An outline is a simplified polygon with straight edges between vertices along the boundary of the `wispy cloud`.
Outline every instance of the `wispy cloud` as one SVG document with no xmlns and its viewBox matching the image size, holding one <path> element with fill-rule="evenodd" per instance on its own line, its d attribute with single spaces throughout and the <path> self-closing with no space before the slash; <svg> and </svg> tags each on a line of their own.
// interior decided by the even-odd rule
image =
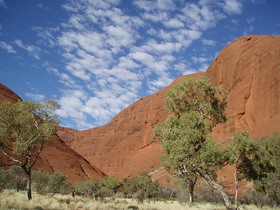
<svg viewBox="0 0 280 210">
<path fill-rule="evenodd" d="M 235 0 L 219 1 L 219 5 L 213 1 L 201 0 L 195 3 L 188 3 L 181 1 L 165 0 L 147 0 L 127 1 L 134 9 L 138 11 L 137 16 L 119 6 L 122 1 L 110 0 L 99 0 L 91 1 L 87 0 L 83 1 L 67 1 L 63 6 L 69 17 L 55 29 L 33 28 L 38 31 L 38 36 L 60 52 L 65 63 L 65 69 L 59 69 L 48 66 L 47 71 L 55 75 L 66 88 L 58 100 L 61 105 L 61 109 L 58 113 L 61 117 L 73 119 L 80 129 L 104 124 L 119 112 L 138 98 L 153 93 L 170 84 L 177 76 L 206 70 L 208 62 L 205 56 L 190 56 L 186 54 L 191 45 L 201 38 L 203 46 L 216 46 L 216 41 L 204 38 L 204 33 L 215 26 L 221 20 L 230 15 L 242 13 L 242 2 Z M 31 52 L 34 46 L 24 45 L 21 40 L 14 41 L 18 46 Z M 87 118 L 92 118 L 95 124 L 87 123 Z"/>
<path fill-rule="evenodd" d="M 13 42 L 19 47 L 27 51 L 30 55 L 34 57 L 35 59 L 40 60 L 39 54 L 41 50 L 39 47 L 32 45 L 28 45 L 24 44 L 21 40 L 18 39 Z"/>
<path fill-rule="evenodd" d="M 24 94 L 33 101 L 40 102 L 44 99 L 45 99 L 45 96 L 41 94 L 27 93 Z"/>
<path fill-rule="evenodd" d="M 8 8 L 5 3 L 5 0 L 0 0 L 0 7 L 2 7 L 6 9 Z"/>
<path fill-rule="evenodd" d="M 16 52 L 11 45 L 10 45 L 6 43 L 1 41 L 0 43 L 0 47 L 5 50 L 9 53 L 16 53 Z"/>
<path fill-rule="evenodd" d="M 225 2 L 223 4 L 223 8 L 226 13 L 231 15 L 232 14 L 241 14 L 242 10 L 242 3 L 240 1 L 236 0 L 225 0 Z"/>
</svg>

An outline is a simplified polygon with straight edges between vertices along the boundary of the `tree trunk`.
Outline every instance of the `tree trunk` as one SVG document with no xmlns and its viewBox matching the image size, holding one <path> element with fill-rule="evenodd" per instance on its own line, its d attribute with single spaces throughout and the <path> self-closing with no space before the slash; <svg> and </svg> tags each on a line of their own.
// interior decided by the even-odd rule
<svg viewBox="0 0 280 210">
<path fill-rule="evenodd" d="M 209 184 L 211 186 L 215 189 L 219 191 L 222 196 L 222 197 L 224 201 L 224 205 L 225 205 L 227 209 L 232 210 L 234 210 L 235 209 L 230 200 L 229 197 L 223 187 L 211 179 L 211 177 L 207 175 L 207 174 L 202 171 L 202 169 L 195 164 L 193 163 L 191 163 L 192 167 L 194 167 L 196 169 L 200 176 L 204 178 Z"/>
<path fill-rule="evenodd" d="M 32 199 L 31 186 L 31 170 L 26 173 L 27 175 L 27 194 L 28 200 L 31 200 Z"/>
<path fill-rule="evenodd" d="M 237 170 L 235 167 L 235 209 L 237 210 L 238 208 L 238 179 L 237 174 L 238 176 L 237 171 Z"/>
<path fill-rule="evenodd" d="M 193 191 L 190 191 L 189 200 L 189 205 L 192 205 L 194 201 L 194 198 Z"/>
<path fill-rule="evenodd" d="M 192 205 L 194 201 L 194 188 L 196 180 L 195 183 L 189 175 L 187 179 L 188 180 L 188 184 L 187 182 L 189 193 L 189 205 Z"/>
</svg>

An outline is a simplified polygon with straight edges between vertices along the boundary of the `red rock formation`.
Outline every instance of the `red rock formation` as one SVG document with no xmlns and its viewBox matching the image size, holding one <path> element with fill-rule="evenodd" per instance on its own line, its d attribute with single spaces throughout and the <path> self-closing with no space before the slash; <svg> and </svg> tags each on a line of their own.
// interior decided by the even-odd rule
<svg viewBox="0 0 280 210">
<path fill-rule="evenodd" d="M 217 126 L 213 132 L 213 136 L 216 140 L 223 141 L 231 138 L 234 132 L 243 129 L 248 130 L 255 137 L 259 137 L 266 134 L 270 134 L 276 130 L 280 131 L 280 89 L 279 85 L 280 71 L 278 63 L 280 62 L 280 36 L 271 37 L 265 36 L 245 36 L 236 40 L 224 48 L 209 68 L 207 72 L 212 83 L 222 86 L 229 91 L 226 113 L 229 117 L 228 122 Z M 91 163 L 95 165 L 109 175 L 114 175 L 120 178 L 137 176 L 140 173 L 155 170 L 161 166 L 159 162 L 158 157 L 162 152 L 160 143 L 153 142 L 152 136 L 153 134 L 152 129 L 158 122 L 162 122 L 167 115 L 164 109 L 165 91 L 184 78 L 184 76 L 177 79 L 169 86 L 152 95 L 140 99 L 121 112 L 108 124 L 100 127 L 82 131 L 78 131 L 66 128 L 61 128 L 58 134 L 70 147 L 77 151 Z M 158 171 L 153 175 L 157 179 L 164 180 L 165 172 Z M 225 168 L 225 175 L 231 175 L 231 169 Z"/>
<path fill-rule="evenodd" d="M 39 168 L 52 174 L 54 172 L 61 172 L 65 174 L 69 180 L 70 180 L 74 183 L 79 181 L 83 181 L 89 179 L 95 179 L 99 180 L 103 178 L 105 174 L 94 166 L 92 165 L 85 159 L 75 151 L 68 146 L 55 134 L 54 139 L 52 144 L 44 149 L 39 156 L 37 161 L 33 169 L 37 169 Z M 12 91 L 0 83 L 0 101 L 8 100 L 13 103 L 22 99 Z M 0 167 L 6 166 L 4 167 L 10 166 L 16 164 L 12 161 L 9 161 L 8 158 L 1 153 L 0 156 Z"/>
<path fill-rule="evenodd" d="M 216 85 L 220 85 L 228 90 L 228 105 L 226 111 L 229 118 L 226 124 L 217 126 L 214 130 L 213 135 L 216 140 L 224 140 L 232 137 L 233 133 L 240 130 L 247 130 L 255 137 L 259 137 L 265 135 L 271 135 L 273 131 L 280 130 L 280 68 L 279 64 L 280 60 L 280 36 L 275 36 L 271 37 L 267 36 L 244 36 L 234 41 L 224 48 L 208 69 L 207 72 L 212 83 Z"/>
</svg>

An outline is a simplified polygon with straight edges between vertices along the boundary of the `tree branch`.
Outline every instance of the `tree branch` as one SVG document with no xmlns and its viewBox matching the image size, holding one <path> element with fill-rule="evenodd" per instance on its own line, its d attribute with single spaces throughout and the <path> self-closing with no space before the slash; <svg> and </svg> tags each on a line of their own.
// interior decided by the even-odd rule
<svg viewBox="0 0 280 210">
<path fill-rule="evenodd" d="M 19 163 L 22 167 L 22 162 L 9 155 L 2 149 L 2 153 L 13 161 Z"/>
<path fill-rule="evenodd" d="M 40 154 L 44 147 L 42 146 L 44 146 L 44 142 L 42 142 L 40 146 L 40 148 L 38 152 L 36 153 L 33 163 L 31 165 L 31 169 L 33 167 L 37 160 L 39 154 Z"/>
</svg>

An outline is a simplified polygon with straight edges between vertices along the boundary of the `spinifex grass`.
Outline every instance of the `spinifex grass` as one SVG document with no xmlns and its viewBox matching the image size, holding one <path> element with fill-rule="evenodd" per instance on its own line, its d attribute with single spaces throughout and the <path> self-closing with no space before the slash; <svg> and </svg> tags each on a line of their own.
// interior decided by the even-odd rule
<svg viewBox="0 0 280 210">
<path fill-rule="evenodd" d="M 132 209 L 155 210 L 162 210 L 171 209 L 182 210 L 189 209 L 191 210 L 208 209 L 224 210 L 226 208 L 221 204 L 213 204 L 209 203 L 203 204 L 199 203 L 195 204 L 190 207 L 187 203 L 181 204 L 176 201 L 152 201 L 146 200 L 140 203 L 137 200 L 120 198 L 108 198 L 101 200 L 97 200 L 97 201 L 90 197 L 83 198 L 79 196 L 74 197 L 74 198 L 70 195 L 40 195 L 34 192 L 32 200 L 28 200 L 26 196 L 26 192 L 18 192 L 11 190 L 5 190 L 0 193 L 0 209 L 61 209 L 59 210 L 68 209 L 86 209 L 90 210 L 92 209 L 96 210 L 121 209 Z M 253 205 L 248 206 L 241 206 L 240 209 L 252 210 L 257 208 Z M 272 209 L 268 207 L 265 207 L 261 209 Z"/>
</svg>

